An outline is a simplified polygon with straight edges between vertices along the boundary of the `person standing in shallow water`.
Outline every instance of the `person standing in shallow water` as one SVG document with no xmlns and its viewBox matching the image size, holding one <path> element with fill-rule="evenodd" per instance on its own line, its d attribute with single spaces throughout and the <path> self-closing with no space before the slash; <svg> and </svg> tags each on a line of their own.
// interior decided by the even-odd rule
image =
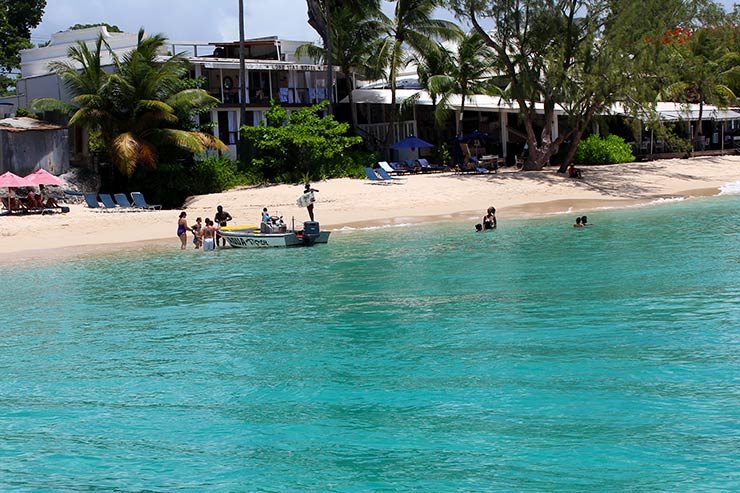
<svg viewBox="0 0 740 493">
<path fill-rule="evenodd" d="M 488 230 L 497 229 L 497 222 L 495 214 L 497 210 L 492 206 L 487 209 L 487 214 L 483 218 L 483 229 Z"/>
<path fill-rule="evenodd" d="M 181 241 L 181 250 L 185 250 L 187 242 L 187 232 L 188 230 L 192 232 L 192 229 L 188 226 L 186 216 L 187 218 L 187 213 L 183 211 L 180 213 L 178 221 L 177 234 Z"/>
<path fill-rule="evenodd" d="M 233 219 L 231 215 L 228 212 L 224 211 L 222 206 L 218 204 L 217 208 L 217 212 L 214 218 L 214 222 L 221 228 L 227 226 L 227 222 Z M 216 244 L 218 245 L 219 238 L 221 238 L 222 246 L 225 247 L 226 242 L 225 238 L 222 237 L 216 233 Z"/>
</svg>

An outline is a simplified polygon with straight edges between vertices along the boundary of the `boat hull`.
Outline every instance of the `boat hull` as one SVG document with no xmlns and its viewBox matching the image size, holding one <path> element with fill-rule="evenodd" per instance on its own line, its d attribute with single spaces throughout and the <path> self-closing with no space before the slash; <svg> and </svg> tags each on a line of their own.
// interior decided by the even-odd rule
<svg viewBox="0 0 740 493">
<path fill-rule="evenodd" d="M 294 232 L 278 233 L 261 233 L 254 231 L 222 231 L 219 236 L 223 236 L 232 248 L 260 248 L 289 247 L 308 246 L 319 243 L 328 243 L 330 231 L 321 231 L 318 237 L 311 243 L 307 243 L 303 241 L 303 237 Z"/>
</svg>

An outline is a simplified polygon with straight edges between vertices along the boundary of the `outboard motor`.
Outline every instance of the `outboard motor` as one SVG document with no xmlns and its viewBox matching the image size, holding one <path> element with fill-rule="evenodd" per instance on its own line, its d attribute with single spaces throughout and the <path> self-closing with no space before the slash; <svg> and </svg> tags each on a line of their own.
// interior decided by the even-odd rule
<svg viewBox="0 0 740 493">
<path fill-rule="evenodd" d="M 305 221 L 304 224 L 303 237 L 303 241 L 305 245 L 313 245 L 315 241 L 319 238 L 320 234 L 320 226 L 318 222 L 312 221 Z"/>
<path fill-rule="evenodd" d="M 260 233 L 263 234 L 272 234 L 273 232 L 273 225 L 269 223 L 265 222 L 261 222 L 260 225 Z"/>
</svg>

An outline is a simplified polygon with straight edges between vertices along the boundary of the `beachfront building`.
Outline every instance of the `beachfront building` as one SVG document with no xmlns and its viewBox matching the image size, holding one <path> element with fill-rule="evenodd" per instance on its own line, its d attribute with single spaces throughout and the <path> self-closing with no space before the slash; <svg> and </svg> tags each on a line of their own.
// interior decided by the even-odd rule
<svg viewBox="0 0 740 493">
<path fill-rule="evenodd" d="M 202 116 L 198 123 L 204 125 L 229 146 L 235 158 L 238 130 L 241 125 L 256 125 L 263 121 L 271 100 L 275 100 L 288 107 L 299 107 L 311 105 L 327 98 L 324 74 L 326 66 L 315 64 L 311 59 L 296 57 L 296 49 L 307 42 L 280 39 L 276 36 L 245 40 L 246 75 L 244 84 L 246 88 L 247 121 L 241 122 L 240 111 L 239 42 L 170 42 L 167 52 L 161 54 L 162 62 L 173 53 L 182 53 L 190 64 L 192 77 L 201 78 L 205 89 L 220 102 L 217 108 Z M 121 57 L 137 46 L 137 33 L 111 33 L 103 25 L 86 29 L 66 31 L 54 34 L 47 46 L 21 51 L 21 75 L 17 83 L 16 95 L 0 100 L 0 108 L 7 112 L 20 108 L 29 108 L 35 99 L 51 97 L 70 103 L 71 97 L 59 78 L 50 68 L 51 62 L 68 62 L 67 51 L 80 41 L 92 47 L 101 34 L 115 56 Z M 69 153 L 73 162 L 89 163 L 92 158 L 87 146 L 87 132 L 82 128 L 72 127 L 69 133 Z M 106 70 L 114 72 L 113 54 L 104 48 L 102 56 Z M 49 119 L 57 123 L 65 123 L 59 115 L 45 115 L 45 119 Z"/>
<path fill-rule="evenodd" d="M 235 157 L 239 127 L 243 125 L 255 126 L 264 121 L 265 113 L 273 100 L 288 108 L 305 107 L 325 100 L 328 96 L 325 81 L 326 66 L 314 63 L 308 58 L 295 56 L 297 48 L 308 42 L 285 40 L 274 36 L 245 40 L 246 121 L 241 123 L 240 98 L 242 81 L 239 76 L 239 42 L 217 42 L 213 43 L 179 42 L 172 44 L 172 52 L 187 52 L 186 57 L 191 65 L 191 77 L 203 79 L 205 89 L 220 102 L 219 106 L 201 117 L 200 123 L 211 126 L 215 135 L 228 145 Z"/>
<path fill-rule="evenodd" d="M 357 131 L 376 150 L 389 152 L 391 159 L 400 160 L 431 156 L 434 152 L 429 149 L 405 149 L 398 151 L 387 151 L 387 145 L 412 135 L 439 145 L 447 145 L 456 161 L 461 159 L 455 128 L 456 118 L 462 122 L 463 141 L 475 143 L 467 144 L 473 154 L 498 156 L 511 165 L 526 152 L 524 128 L 516 101 L 507 101 L 499 97 L 484 95 L 472 95 L 466 99 L 463 112 L 461 95 L 449 100 L 449 116 L 441 128 L 435 123 L 433 98 L 418 82 L 414 67 L 410 66 L 399 78 L 396 93 L 396 103 L 400 105 L 409 98 L 414 98 L 413 108 L 403 114 L 392 130 L 388 140 L 391 91 L 388 83 L 383 81 L 366 84 L 353 91 L 352 100 L 357 116 Z M 628 121 L 629 117 L 620 105 L 614 105 L 594 120 L 590 133 L 615 133 L 631 144 L 635 155 L 645 158 L 656 156 L 672 157 L 678 152 L 657 136 L 645 123 L 641 131 L 635 136 Z M 696 147 L 707 153 L 722 153 L 740 146 L 740 112 L 736 109 L 722 109 L 705 104 L 702 110 L 702 128 L 703 142 Z M 680 137 L 689 141 L 694 134 L 699 120 L 699 105 L 687 105 L 662 101 L 655 106 L 656 115 Z M 569 128 L 566 112 L 558 106 L 552 120 L 553 139 Z M 544 110 L 539 106 L 540 118 L 538 132 L 544 124 Z M 345 107 L 349 107 L 349 97 L 341 101 Z M 643 122 L 650 121 L 646 115 Z"/>
<path fill-rule="evenodd" d="M 463 136 L 474 136 L 471 150 L 473 154 L 498 156 L 511 163 L 525 151 L 525 128 L 519 117 L 519 109 L 516 102 L 510 102 L 496 96 L 473 95 L 466 98 L 463 112 L 461 95 L 449 99 L 449 115 L 443 126 L 439 127 L 435 122 L 435 101 L 427 91 L 422 88 L 413 72 L 407 69 L 398 80 L 395 102 L 400 105 L 409 98 L 415 99 L 412 109 L 404 113 L 392 130 L 391 144 L 413 134 L 429 142 L 448 145 L 453 156 L 460 159 L 456 145 L 455 122 L 458 118 L 462 123 Z M 378 150 L 385 150 L 389 128 L 388 118 L 390 114 L 391 90 L 387 82 L 382 81 L 364 85 L 352 91 L 352 99 L 356 109 L 358 124 L 357 132 L 366 139 L 370 146 Z M 434 151 L 421 149 L 393 151 L 392 159 L 403 160 L 429 156 Z M 553 137 L 556 138 L 560 130 L 568 126 L 562 109 L 557 108 L 552 123 Z M 542 118 L 540 124 L 544 126 L 544 110 L 540 107 Z M 349 97 L 340 101 L 348 107 Z"/>
</svg>

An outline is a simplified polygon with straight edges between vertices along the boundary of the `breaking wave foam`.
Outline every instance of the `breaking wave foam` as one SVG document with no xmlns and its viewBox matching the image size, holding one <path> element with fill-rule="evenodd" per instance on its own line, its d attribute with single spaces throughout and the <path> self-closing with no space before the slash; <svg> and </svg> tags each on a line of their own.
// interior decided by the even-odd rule
<svg viewBox="0 0 740 493">
<path fill-rule="evenodd" d="M 720 191 L 719 195 L 736 195 L 740 194 L 740 181 L 728 183 L 720 187 Z"/>
</svg>

